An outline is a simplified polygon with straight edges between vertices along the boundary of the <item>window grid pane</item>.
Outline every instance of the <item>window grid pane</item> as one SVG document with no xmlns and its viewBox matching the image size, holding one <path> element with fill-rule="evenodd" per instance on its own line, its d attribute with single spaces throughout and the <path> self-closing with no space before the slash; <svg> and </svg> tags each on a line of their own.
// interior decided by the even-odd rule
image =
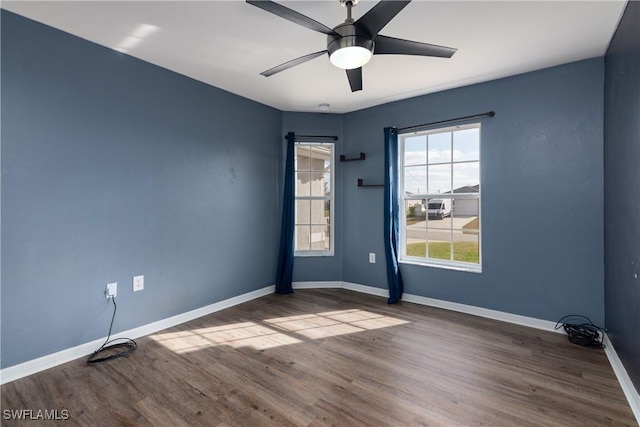
<svg viewBox="0 0 640 427">
<path fill-rule="evenodd" d="M 310 148 L 307 146 L 297 145 L 295 151 L 295 171 L 310 171 Z"/>
<path fill-rule="evenodd" d="M 309 172 L 296 172 L 296 196 L 309 196 L 311 193 L 311 181 Z"/>
<path fill-rule="evenodd" d="M 310 205 L 311 201 L 304 199 L 302 200 L 296 200 L 295 205 L 296 205 L 295 218 L 295 224 L 309 224 L 310 220 L 310 215 L 311 209 Z"/>
<path fill-rule="evenodd" d="M 479 160 L 480 151 L 479 150 L 479 129 L 475 128 L 476 129 L 468 129 L 457 131 L 453 133 L 453 161 L 455 162 L 471 160 Z"/>
<path fill-rule="evenodd" d="M 408 256 L 426 258 L 426 243 L 427 239 L 426 218 L 426 204 L 424 199 L 406 199 L 404 203 L 406 231 L 405 238 L 405 245 L 404 250 Z"/>
</svg>

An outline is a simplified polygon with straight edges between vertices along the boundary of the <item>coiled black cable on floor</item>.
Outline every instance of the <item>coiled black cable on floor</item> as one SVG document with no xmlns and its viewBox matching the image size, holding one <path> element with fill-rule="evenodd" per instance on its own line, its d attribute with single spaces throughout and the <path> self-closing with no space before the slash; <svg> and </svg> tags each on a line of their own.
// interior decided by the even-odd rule
<svg viewBox="0 0 640 427">
<path fill-rule="evenodd" d="M 606 329 L 596 326 L 588 317 L 580 315 L 568 315 L 561 318 L 556 324 L 555 329 L 557 330 L 561 327 L 563 327 L 570 341 L 575 344 L 585 347 L 592 348 L 605 348 L 603 341 Z M 586 322 L 577 323 L 564 322 L 562 321 L 569 318 L 574 318 L 588 321 Z"/>
<path fill-rule="evenodd" d="M 118 338 L 110 340 L 113 324 L 115 318 L 117 307 L 115 297 L 112 297 L 114 309 L 109 329 L 108 335 L 103 345 L 89 356 L 87 360 L 87 364 L 95 364 L 111 360 L 128 355 L 137 349 L 137 344 L 133 339 L 125 338 Z M 99 354 L 104 352 L 111 352 L 111 354 L 102 357 L 98 357 Z M 111 351 L 122 348 L 124 350 L 114 353 Z M 123 341 L 116 344 L 110 344 L 118 341 Z"/>
</svg>

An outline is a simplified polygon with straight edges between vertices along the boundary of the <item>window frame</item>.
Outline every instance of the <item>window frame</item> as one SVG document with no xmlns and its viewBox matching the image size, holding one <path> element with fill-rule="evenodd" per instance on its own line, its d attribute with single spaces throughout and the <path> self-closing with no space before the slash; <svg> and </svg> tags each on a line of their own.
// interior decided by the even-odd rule
<svg viewBox="0 0 640 427">
<path fill-rule="evenodd" d="M 334 256 L 335 252 L 335 217 L 334 213 L 335 209 L 335 143 L 331 142 L 305 141 L 296 141 L 294 144 L 294 165 L 296 164 L 298 146 L 328 146 L 331 148 L 330 153 L 330 196 L 297 196 L 297 189 L 296 174 L 299 170 L 294 166 L 294 186 L 293 190 L 294 194 L 294 257 L 309 257 Z M 329 219 L 329 233 L 330 249 L 326 250 L 311 249 L 307 250 L 300 250 L 296 249 L 297 237 L 297 226 L 302 224 L 297 223 L 297 215 L 296 202 L 299 200 L 320 200 L 324 201 L 328 200 L 330 202 Z M 309 227 L 313 226 L 311 219 L 311 213 L 310 211 Z"/>
<path fill-rule="evenodd" d="M 399 253 L 398 258 L 399 263 L 478 273 L 482 273 L 482 222 L 483 218 L 482 209 L 482 126 L 480 122 L 434 128 L 398 134 L 398 176 L 398 203 L 400 207 Z M 425 199 L 428 205 L 428 200 L 433 198 L 451 199 L 451 210 L 453 215 L 453 204 L 455 200 L 477 200 L 478 206 L 478 264 L 468 262 L 424 257 L 408 256 L 406 252 L 406 238 L 407 216 L 405 212 L 406 200 Z M 429 165 L 429 159 L 425 159 L 428 180 L 429 167 L 445 164 L 452 165 L 451 170 L 451 193 L 405 195 L 404 183 L 405 175 L 405 139 L 411 137 L 449 132 L 468 129 L 478 129 L 478 170 L 479 184 L 477 193 L 454 193 L 453 168 L 454 164 L 475 162 L 475 160 L 457 162 L 453 160 L 453 136 L 451 140 L 452 157 L 450 161 L 445 163 L 441 162 Z M 425 219 L 426 223 L 425 241 L 428 247 L 429 239 L 428 212 Z M 452 224 L 449 228 L 452 243 L 455 229 Z M 426 153 L 430 150 L 427 144 Z"/>
</svg>

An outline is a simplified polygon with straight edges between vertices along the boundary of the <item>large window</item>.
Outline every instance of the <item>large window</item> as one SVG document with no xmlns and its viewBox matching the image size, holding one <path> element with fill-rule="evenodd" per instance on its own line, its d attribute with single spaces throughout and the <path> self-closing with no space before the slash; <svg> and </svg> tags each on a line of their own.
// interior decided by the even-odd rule
<svg viewBox="0 0 640 427">
<path fill-rule="evenodd" d="M 400 153 L 400 181 L 401 207 L 404 211 L 401 222 L 401 240 L 400 261 L 425 265 L 476 271 L 481 271 L 480 182 L 480 124 L 470 124 L 415 133 L 399 135 Z"/>
<path fill-rule="evenodd" d="M 304 256 L 333 255 L 333 228 L 332 224 L 333 212 L 333 193 L 334 145 L 330 143 L 300 143 L 295 144 L 295 255 Z"/>
</svg>

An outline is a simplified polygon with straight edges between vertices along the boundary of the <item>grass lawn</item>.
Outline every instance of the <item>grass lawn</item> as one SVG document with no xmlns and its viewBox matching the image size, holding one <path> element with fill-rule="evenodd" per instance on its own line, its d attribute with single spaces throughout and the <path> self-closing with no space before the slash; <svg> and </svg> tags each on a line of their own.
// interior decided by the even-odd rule
<svg viewBox="0 0 640 427">
<path fill-rule="evenodd" d="M 453 247 L 454 255 L 453 260 L 456 261 L 475 263 L 479 263 L 479 248 L 477 243 L 473 242 L 454 242 Z M 439 259 L 450 260 L 451 249 L 449 242 L 429 242 L 429 257 Z M 406 252 L 408 256 L 422 257 L 426 257 L 426 243 L 412 243 L 407 245 Z"/>
</svg>

